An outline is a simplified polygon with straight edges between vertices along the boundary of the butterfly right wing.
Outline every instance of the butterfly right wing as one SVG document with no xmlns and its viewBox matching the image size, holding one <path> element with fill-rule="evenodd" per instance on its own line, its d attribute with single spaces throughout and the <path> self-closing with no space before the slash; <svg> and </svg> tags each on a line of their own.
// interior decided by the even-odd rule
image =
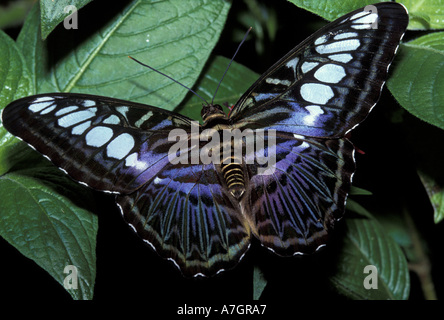
<svg viewBox="0 0 444 320">
<path fill-rule="evenodd" d="M 403 5 L 393 2 L 384 2 L 362 8 L 349 13 L 325 26 L 297 46 L 262 75 L 238 101 L 230 112 L 230 119 L 236 128 L 265 129 L 320 138 L 340 138 L 364 120 L 378 100 L 387 77 L 389 68 L 408 24 L 408 13 Z"/>
<path fill-rule="evenodd" d="M 302 136 L 279 133 L 273 139 L 269 133 L 263 136 L 264 141 L 259 149 L 246 154 L 246 160 L 254 164 L 247 165 L 250 177 L 247 192 L 247 196 L 242 199 L 243 210 L 252 222 L 253 229 L 252 233 L 258 238 L 263 246 L 282 256 L 290 256 L 303 253 L 311 253 L 326 244 L 337 221 L 343 216 L 346 200 L 351 184 L 352 176 L 355 169 L 353 145 L 346 139 L 320 139 L 306 138 Z"/>
</svg>

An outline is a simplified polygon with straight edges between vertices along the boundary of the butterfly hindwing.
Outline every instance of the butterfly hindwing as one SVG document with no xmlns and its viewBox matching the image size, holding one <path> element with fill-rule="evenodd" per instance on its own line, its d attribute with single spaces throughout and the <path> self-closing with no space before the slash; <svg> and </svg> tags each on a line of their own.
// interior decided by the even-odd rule
<svg viewBox="0 0 444 320">
<path fill-rule="evenodd" d="M 249 172 L 251 176 L 249 183 L 249 196 L 244 199 L 243 205 L 256 227 L 254 232 L 264 246 L 278 254 L 286 256 L 303 253 L 311 253 L 326 243 L 329 235 L 336 221 L 342 217 L 345 207 L 345 202 L 351 183 L 352 175 L 355 169 L 353 145 L 347 139 L 317 140 L 283 133 L 277 135 L 273 153 L 275 157 L 274 164 L 267 163 L 266 170 L 258 175 L 258 167 L 254 165 L 249 165 Z M 259 157 L 256 153 L 249 157 Z M 265 142 L 265 149 L 270 149 Z"/>
<path fill-rule="evenodd" d="M 274 129 L 280 131 L 315 137 L 341 137 L 364 119 L 380 97 L 381 89 L 386 79 L 388 70 L 408 23 L 407 10 L 400 4 L 387 2 L 373 5 L 352 12 L 327 25 L 296 47 L 261 76 L 233 107 L 230 118 L 238 127 Z"/>
<path fill-rule="evenodd" d="M 117 196 L 117 202 L 122 210 L 125 219 L 137 232 L 143 239 L 159 252 L 162 257 L 172 260 L 185 276 L 207 275 L 213 275 L 236 265 L 250 246 L 250 227 L 238 210 L 238 203 L 223 185 L 219 175 L 212 164 L 204 165 L 200 164 L 185 166 L 178 164 L 170 164 L 154 178 L 146 182 L 144 186 L 132 194 Z"/>
</svg>

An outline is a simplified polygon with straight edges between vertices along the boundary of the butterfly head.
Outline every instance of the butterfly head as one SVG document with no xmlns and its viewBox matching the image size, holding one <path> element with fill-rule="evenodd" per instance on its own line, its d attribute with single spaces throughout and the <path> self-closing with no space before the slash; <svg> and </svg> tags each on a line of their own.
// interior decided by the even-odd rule
<svg viewBox="0 0 444 320">
<path fill-rule="evenodd" d="M 201 114 L 204 124 L 207 124 L 211 122 L 215 119 L 226 119 L 226 115 L 221 106 L 217 104 L 211 104 L 213 103 L 204 105 L 203 106 L 201 113 Z"/>
</svg>

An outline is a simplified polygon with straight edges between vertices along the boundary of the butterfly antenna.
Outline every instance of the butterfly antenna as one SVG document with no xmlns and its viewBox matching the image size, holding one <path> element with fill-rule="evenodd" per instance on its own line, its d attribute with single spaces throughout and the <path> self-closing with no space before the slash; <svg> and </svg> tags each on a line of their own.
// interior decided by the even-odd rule
<svg viewBox="0 0 444 320">
<path fill-rule="evenodd" d="M 245 41 L 248 35 L 252 28 L 253 27 L 250 27 L 245 34 L 242 40 L 238 46 L 235 52 L 226 69 L 219 83 L 213 96 L 211 104 L 213 104 L 215 98 L 221 84 L 226 74 L 238 52 L 240 48 Z"/>
<path fill-rule="evenodd" d="M 169 79 L 185 88 L 189 91 L 191 92 L 205 102 L 206 105 L 208 105 L 208 102 L 202 97 L 193 90 L 176 80 L 169 76 L 150 66 L 145 64 L 138 60 L 130 56 L 128 56 L 129 58 L 133 60 L 139 64 L 152 70 L 156 72 Z"/>
</svg>

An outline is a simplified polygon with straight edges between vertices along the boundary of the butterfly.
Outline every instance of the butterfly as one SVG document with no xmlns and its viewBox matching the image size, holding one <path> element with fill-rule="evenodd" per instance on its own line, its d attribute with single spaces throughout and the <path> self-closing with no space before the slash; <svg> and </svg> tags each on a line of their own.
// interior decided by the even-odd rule
<svg viewBox="0 0 444 320">
<path fill-rule="evenodd" d="M 351 12 L 328 24 L 293 49 L 260 77 L 235 104 L 228 115 L 216 104 L 205 104 L 202 109 L 203 125 L 197 125 L 185 116 L 147 105 L 105 97 L 73 93 L 56 93 L 31 96 L 14 101 L 3 110 L 2 119 L 5 128 L 40 152 L 75 180 L 94 189 L 115 194 L 115 200 L 125 220 L 143 240 L 162 257 L 173 262 L 186 277 L 211 276 L 234 267 L 244 257 L 254 237 L 265 247 L 281 257 L 312 253 L 325 246 L 336 224 L 343 216 L 347 197 L 355 169 L 354 145 L 344 136 L 365 119 L 378 100 L 390 66 L 408 24 L 408 13 L 403 5 L 387 1 Z M 219 162 L 190 161 L 193 154 L 201 154 L 210 139 L 201 139 L 193 144 L 189 143 L 211 129 L 214 152 L 228 146 L 228 155 Z M 224 142 L 214 141 L 214 135 L 237 130 L 243 132 L 250 130 L 258 134 L 249 139 L 244 136 Z M 170 135 L 175 129 L 183 133 L 172 140 Z M 234 145 L 240 146 L 240 154 L 235 155 Z M 274 161 L 270 165 L 263 162 L 264 157 Z M 183 148 L 177 148 L 177 137 Z M 176 161 L 171 161 L 171 154 L 177 157 Z"/>
</svg>

